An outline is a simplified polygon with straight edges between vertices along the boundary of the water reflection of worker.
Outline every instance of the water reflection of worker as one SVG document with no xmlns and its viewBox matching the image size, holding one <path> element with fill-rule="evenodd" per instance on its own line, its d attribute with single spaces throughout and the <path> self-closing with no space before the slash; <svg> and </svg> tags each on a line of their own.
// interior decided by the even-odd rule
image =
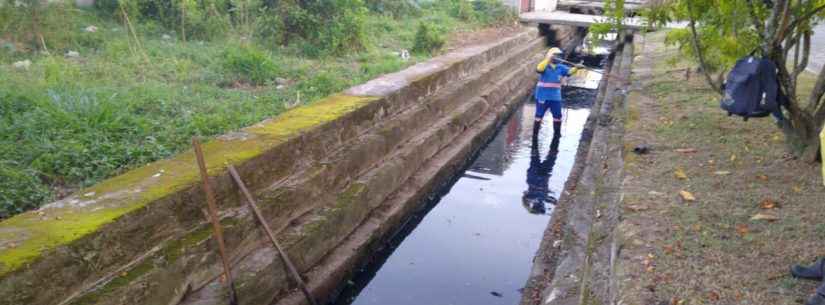
<svg viewBox="0 0 825 305">
<path fill-rule="evenodd" d="M 522 199 L 523 206 L 532 214 L 544 214 L 546 211 L 546 204 L 555 205 L 558 201 L 552 194 L 549 188 L 549 179 L 551 176 L 553 168 L 556 162 L 561 134 L 559 130 L 555 128 L 549 152 L 546 158 L 542 163 L 539 152 L 538 143 L 538 133 L 534 133 L 532 138 L 531 155 L 531 160 L 530 165 L 527 171 L 527 180 L 528 188 L 524 193 Z"/>
<path fill-rule="evenodd" d="M 554 130 L 559 130 L 561 125 L 562 115 L 562 93 L 561 95 L 562 80 L 566 77 L 573 75 L 581 66 L 572 67 L 562 64 L 559 57 L 563 52 L 558 48 L 553 48 L 549 49 L 544 59 L 537 66 L 536 70 L 540 75 L 535 92 L 536 103 L 536 108 L 534 128 L 534 133 L 538 131 L 546 111 L 549 109 L 552 113 L 554 125 Z"/>
</svg>

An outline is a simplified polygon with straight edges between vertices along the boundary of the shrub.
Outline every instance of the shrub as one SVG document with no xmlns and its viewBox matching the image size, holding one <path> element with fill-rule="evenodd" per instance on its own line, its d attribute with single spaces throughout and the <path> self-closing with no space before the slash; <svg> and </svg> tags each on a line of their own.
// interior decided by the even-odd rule
<svg viewBox="0 0 825 305">
<path fill-rule="evenodd" d="M 303 50 L 306 55 L 317 56 L 325 54 L 342 54 L 354 51 L 362 50 L 367 46 L 366 31 L 366 20 L 368 11 L 361 0 L 309 0 L 298 3 L 289 1 L 282 1 L 276 9 L 276 14 L 281 18 L 279 32 L 282 44 L 287 45 L 297 40 L 304 44 Z"/>
<path fill-rule="evenodd" d="M 73 1 L 67 2 L 59 1 L 54 3 L 43 1 L 30 1 L 0 0 L 0 31 L 4 46 L 15 46 L 13 51 L 22 52 L 33 50 L 47 50 L 51 52 L 61 54 L 67 50 L 82 48 L 96 48 L 103 42 L 102 33 L 87 33 L 81 30 L 85 26 L 86 12 L 74 8 Z"/>
<path fill-rule="evenodd" d="M 421 13 L 421 7 L 413 0 L 366 0 L 365 3 L 369 10 L 381 14 L 391 15 L 395 17 L 416 16 Z"/>
<path fill-rule="evenodd" d="M 34 172 L 30 170 L 23 170 L 4 162 L 0 162 L 0 219 L 31 209 L 36 208 L 43 202 L 51 198 L 51 192 L 40 180 Z"/>
<path fill-rule="evenodd" d="M 276 77 L 279 71 L 276 65 L 270 58 L 269 54 L 251 45 L 242 45 L 235 47 L 230 47 L 225 50 L 223 54 L 223 62 L 224 68 L 235 75 L 237 80 L 245 81 L 253 84 L 260 85 Z"/>
<path fill-rule="evenodd" d="M 431 54 L 441 49 L 445 43 L 445 38 L 440 29 L 426 23 L 420 23 L 415 36 L 414 45 L 412 51 L 416 53 L 424 53 Z"/>
<path fill-rule="evenodd" d="M 230 27 L 230 16 L 229 11 L 234 7 L 231 0 L 186 0 L 180 1 L 158 0 L 95 0 L 95 8 L 101 15 L 122 19 L 122 11 L 126 12 L 133 25 L 139 21 L 151 21 L 158 22 L 168 29 L 174 30 L 180 34 L 184 29 L 187 38 L 206 40 L 210 40 L 221 37 Z M 180 26 L 183 21 L 183 30 Z"/>
<path fill-rule="evenodd" d="M 475 11 L 470 1 L 466 0 L 438 0 L 433 4 L 440 9 L 447 11 L 452 17 L 465 21 L 471 21 L 476 18 Z"/>
<path fill-rule="evenodd" d="M 505 5 L 499 0 L 475 0 L 473 3 L 473 9 L 475 10 L 478 21 L 485 25 L 500 24 L 509 24 L 514 22 L 517 20 L 518 16 L 514 9 Z"/>
</svg>

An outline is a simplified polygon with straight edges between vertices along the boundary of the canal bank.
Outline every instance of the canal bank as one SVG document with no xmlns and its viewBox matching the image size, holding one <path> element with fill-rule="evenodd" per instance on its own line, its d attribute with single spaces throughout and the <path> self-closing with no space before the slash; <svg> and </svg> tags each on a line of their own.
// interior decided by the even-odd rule
<svg viewBox="0 0 825 305">
<path fill-rule="evenodd" d="M 534 66 L 548 43 L 535 29 L 526 29 L 507 38 L 458 50 L 397 73 L 389 74 L 306 107 L 301 107 L 204 144 L 206 161 L 218 201 L 231 266 L 241 304 L 290 304 L 304 302 L 287 276 L 277 252 L 269 246 L 226 171 L 228 164 L 235 165 L 261 205 L 262 212 L 316 296 L 325 301 L 375 244 L 394 231 L 411 211 L 466 163 L 467 158 L 485 142 L 509 113 L 529 92 L 535 82 Z M 227 294 L 209 225 L 202 213 L 204 199 L 191 151 L 125 173 L 37 210 L 0 221 L 0 304 L 224 304 Z M 574 28 L 554 27 L 554 43 L 563 45 L 576 38 Z"/>
</svg>

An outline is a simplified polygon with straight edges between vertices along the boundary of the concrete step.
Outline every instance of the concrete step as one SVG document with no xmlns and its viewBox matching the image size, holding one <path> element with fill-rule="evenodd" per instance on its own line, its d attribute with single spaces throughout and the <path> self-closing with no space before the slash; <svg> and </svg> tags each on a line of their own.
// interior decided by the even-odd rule
<svg viewBox="0 0 825 305">
<path fill-rule="evenodd" d="M 376 151 L 377 160 L 362 174 L 355 172 L 350 175 L 351 182 L 344 186 L 325 190 L 327 194 L 317 193 L 304 199 L 303 202 L 323 200 L 327 204 L 319 208 L 315 208 L 291 221 L 281 237 L 298 266 L 302 271 L 314 266 L 364 221 L 366 217 L 415 174 L 419 168 L 445 147 L 455 145 L 456 139 L 470 126 L 487 113 L 500 113 L 478 94 L 492 95 L 500 90 L 505 95 L 516 95 L 514 81 L 520 84 L 522 90 L 533 86 L 532 62 L 525 62 L 525 58 L 537 60 L 536 56 L 544 44 L 543 39 L 535 39 L 505 57 L 488 64 L 466 79 L 444 88 L 418 107 L 402 113 L 390 120 L 374 134 L 370 134 L 353 143 L 351 147 L 372 146 L 371 142 L 384 143 L 392 137 L 394 141 L 407 138 L 399 145 L 384 145 L 389 151 Z M 279 260 L 273 259 L 270 266 L 240 263 L 236 265 L 249 268 L 237 270 L 237 274 L 255 274 L 251 278 L 239 277 L 238 283 L 248 283 L 242 291 L 283 291 L 288 286 L 272 286 L 262 287 L 254 283 L 271 281 L 259 279 L 270 275 L 258 275 L 260 270 L 283 270 Z M 388 129 L 397 130 L 405 125 L 418 127 L 403 132 L 387 133 L 381 132 Z M 432 116 L 432 119 L 417 122 L 413 121 L 421 118 L 420 113 Z M 361 155 L 342 149 L 342 157 Z M 198 295 L 221 295 L 210 291 L 198 291 Z M 223 289 L 218 285 L 206 285 L 204 289 Z M 490 99 L 500 102 L 510 100 L 500 96 Z M 330 283 L 330 279 L 317 279 Z M 256 251 L 268 252 L 266 248 Z M 506 69 L 507 73 L 502 73 L 502 67 Z M 203 302 L 205 298 L 199 297 L 199 301 Z M 322 291 L 321 296 L 328 294 Z"/>
</svg>

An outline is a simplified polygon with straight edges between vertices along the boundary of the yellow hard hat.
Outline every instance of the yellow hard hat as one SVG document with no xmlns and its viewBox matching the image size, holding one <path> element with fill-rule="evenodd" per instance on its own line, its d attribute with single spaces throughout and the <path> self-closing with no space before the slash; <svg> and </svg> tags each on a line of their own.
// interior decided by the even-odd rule
<svg viewBox="0 0 825 305">
<path fill-rule="evenodd" d="M 556 47 L 552 47 L 554 48 L 549 49 L 546 55 L 548 57 L 552 55 L 561 54 L 563 54 L 563 51 L 560 49 Z"/>
</svg>

